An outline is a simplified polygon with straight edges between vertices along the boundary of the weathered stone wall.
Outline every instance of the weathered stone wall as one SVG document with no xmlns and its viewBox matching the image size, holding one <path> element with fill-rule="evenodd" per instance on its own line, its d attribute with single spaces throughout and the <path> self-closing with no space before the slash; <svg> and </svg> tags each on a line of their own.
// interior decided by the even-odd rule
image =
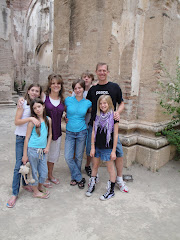
<svg viewBox="0 0 180 240">
<path fill-rule="evenodd" d="M 0 54 L 0 103 L 11 102 L 12 98 L 13 80 L 14 74 L 13 57 L 13 53 L 11 43 L 11 11 L 9 7 L 8 1 L 2 0 L 0 3 Z"/>
<path fill-rule="evenodd" d="M 126 0 L 122 1 L 98 0 L 87 1 L 73 0 L 55 0 L 55 22 L 54 43 L 53 62 L 55 70 L 63 74 L 67 93 L 71 91 L 71 86 L 72 80 L 80 76 L 81 73 L 86 70 L 95 71 L 95 66 L 97 62 L 108 62 L 110 69 L 110 73 L 109 80 L 116 82 L 121 86 L 125 103 L 125 110 L 121 117 L 121 121 L 119 125 L 121 140 L 124 146 L 126 165 L 129 165 L 133 161 L 137 161 L 152 169 L 154 171 L 168 161 L 170 157 L 171 151 L 166 139 L 162 137 L 156 137 L 155 133 L 163 128 L 168 118 L 163 114 L 159 104 L 158 95 L 155 93 L 158 88 L 158 80 L 169 81 L 164 78 L 158 62 L 162 60 L 167 68 L 172 73 L 175 69 L 176 58 L 180 53 L 180 18 L 179 13 L 180 5 L 180 1 L 176 0 Z"/>
</svg>

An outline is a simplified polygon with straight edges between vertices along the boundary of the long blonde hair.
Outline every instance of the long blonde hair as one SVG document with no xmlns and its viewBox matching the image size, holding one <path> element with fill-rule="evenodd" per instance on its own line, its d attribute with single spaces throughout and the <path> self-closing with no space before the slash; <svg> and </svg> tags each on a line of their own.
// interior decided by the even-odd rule
<svg viewBox="0 0 180 240">
<path fill-rule="evenodd" d="M 101 100 L 105 100 L 107 103 L 109 108 L 108 109 L 108 113 L 110 111 L 114 111 L 114 106 L 111 98 L 110 95 L 101 95 L 98 100 L 97 103 L 97 116 L 100 116 L 100 111 L 101 113 L 100 106 L 100 102 Z"/>
</svg>

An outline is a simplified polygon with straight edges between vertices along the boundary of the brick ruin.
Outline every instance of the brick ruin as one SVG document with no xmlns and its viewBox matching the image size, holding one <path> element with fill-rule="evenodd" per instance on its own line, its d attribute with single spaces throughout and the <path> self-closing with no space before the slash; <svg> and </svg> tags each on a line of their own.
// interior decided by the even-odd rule
<svg viewBox="0 0 180 240">
<path fill-rule="evenodd" d="M 80 76 L 83 71 L 88 70 L 94 73 L 96 62 L 108 62 L 110 70 L 109 80 L 117 83 L 121 86 L 125 103 L 125 110 L 122 115 L 119 127 L 119 134 L 123 145 L 125 156 L 124 164 L 128 167 L 135 161 L 154 171 L 158 169 L 171 159 L 173 155 L 173 148 L 168 145 L 166 138 L 162 137 L 156 137 L 155 133 L 163 128 L 169 119 L 163 112 L 159 105 L 159 101 L 156 91 L 158 87 L 158 80 L 169 81 L 162 76 L 158 63 L 160 59 L 172 74 L 175 69 L 176 57 L 180 56 L 180 0 L 93 0 L 89 1 L 73 0 L 2 0 L 0 4 L 1 9 L 0 20 L 1 25 L 0 34 L 0 102 L 11 104 L 15 83 L 21 88 L 25 79 L 27 87 L 31 82 L 37 82 L 45 87 L 47 80 L 47 76 L 53 71 L 60 73 L 63 77 L 67 96 L 71 91 L 71 84 L 73 80 Z"/>
</svg>

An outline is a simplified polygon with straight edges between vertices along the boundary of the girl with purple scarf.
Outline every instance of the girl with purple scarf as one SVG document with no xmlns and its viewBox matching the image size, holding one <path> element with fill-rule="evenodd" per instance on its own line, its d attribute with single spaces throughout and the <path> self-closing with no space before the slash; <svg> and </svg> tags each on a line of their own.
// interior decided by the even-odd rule
<svg viewBox="0 0 180 240">
<path fill-rule="evenodd" d="M 108 181 L 107 192 L 99 198 L 102 200 L 106 200 L 111 198 L 115 195 L 114 190 L 116 175 L 114 164 L 114 160 L 116 159 L 116 149 L 118 137 L 118 122 L 114 120 L 114 108 L 111 97 L 108 95 L 101 95 L 98 100 L 97 105 L 97 114 L 94 122 L 93 127 L 91 142 L 91 149 L 90 156 L 93 157 L 93 163 L 92 176 L 89 181 L 88 189 L 86 193 L 86 196 L 90 197 L 95 189 L 96 177 L 98 170 L 100 158 L 102 161 L 106 161 L 107 165 L 107 169 L 110 176 L 110 180 Z"/>
</svg>

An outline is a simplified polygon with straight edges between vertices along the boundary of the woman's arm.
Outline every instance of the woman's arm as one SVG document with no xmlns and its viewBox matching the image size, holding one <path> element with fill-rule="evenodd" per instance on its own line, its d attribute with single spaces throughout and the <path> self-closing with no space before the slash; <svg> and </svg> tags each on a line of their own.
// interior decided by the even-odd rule
<svg viewBox="0 0 180 240">
<path fill-rule="evenodd" d="M 33 127 L 34 127 L 34 124 L 31 122 L 29 122 L 28 125 L 25 139 L 24 144 L 23 155 L 22 160 L 23 164 L 27 164 L 26 163 L 28 160 L 27 151 L 29 139 L 31 135 Z"/>
<path fill-rule="evenodd" d="M 114 133 L 113 144 L 113 148 L 111 154 L 111 160 L 115 160 L 116 158 L 116 150 L 118 138 L 118 122 L 114 124 Z"/>
<path fill-rule="evenodd" d="M 93 157 L 94 157 L 95 153 L 95 148 L 94 135 L 94 121 L 93 124 L 93 128 L 91 138 L 91 147 L 90 156 Z"/>
<path fill-rule="evenodd" d="M 52 122 L 50 117 L 48 117 L 49 122 L 48 135 L 47 145 L 45 149 L 44 148 L 44 152 L 46 155 L 49 151 L 50 146 L 52 138 Z"/>
<path fill-rule="evenodd" d="M 16 126 L 21 125 L 22 125 L 28 122 L 32 122 L 34 125 L 38 127 L 39 125 L 40 127 L 40 121 L 35 118 L 36 117 L 31 117 L 23 119 L 22 118 L 23 113 L 24 109 L 22 108 L 17 108 L 16 114 L 15 117 L 15 124 Z"/>
</svg>

